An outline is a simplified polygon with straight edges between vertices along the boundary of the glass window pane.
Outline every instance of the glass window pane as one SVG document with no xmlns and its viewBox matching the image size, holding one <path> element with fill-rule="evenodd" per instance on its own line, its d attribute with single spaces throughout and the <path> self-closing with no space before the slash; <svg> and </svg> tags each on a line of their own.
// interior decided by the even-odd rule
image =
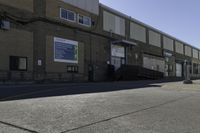
<svg viewBox="0 0 200 133">
<path fill-rule="evenodd" d="M 86 16 L 79 15 L 79 23 L 84 25 L 91 26 L 91 18 Z"/>
<path fill-rule="evenodd" d="M 73 12 L 69 12 L 68 10 L 68 19 L 74 21 L 75 21 L 75 14 Z"/>
<path fill-rule="evenodd" d="M 25 58 L 20 58 L 19 61 L 19 70 L 26 70 L 27 68 L 27 59 Z"/>
<path fill-rule="evenodd" d="M 84 24 L 89 25 L 90 25 L 90 18 L 86 17 L 84 17 Z"/>
<path fill-rule="evenodd" d="M 76 14 L 72 11 L 67 10 L 63 9 L 61 9 L 61 18 L 63 18 L 71 21 L 75 21 L 76 19 Z"/>
<path fill-rule="evenodd" d="M 63 18 L 67 18 L 66 11 L 62 9 L 61 10 L 61 17 Z"/>
</svg>

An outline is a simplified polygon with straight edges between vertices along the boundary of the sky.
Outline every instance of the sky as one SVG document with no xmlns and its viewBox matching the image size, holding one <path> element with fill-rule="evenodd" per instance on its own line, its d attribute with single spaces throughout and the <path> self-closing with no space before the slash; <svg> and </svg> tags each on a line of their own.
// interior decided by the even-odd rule
<svg viewBox="0 0 200 133">
<path fill-rule="evenodd" d="M 200 48 L 200 0 L 100 0 L 100 3 L 104 4 L 123 13 L 144 23 L 162 31 L 189 44 L 198 48 Z"/>
</svg>

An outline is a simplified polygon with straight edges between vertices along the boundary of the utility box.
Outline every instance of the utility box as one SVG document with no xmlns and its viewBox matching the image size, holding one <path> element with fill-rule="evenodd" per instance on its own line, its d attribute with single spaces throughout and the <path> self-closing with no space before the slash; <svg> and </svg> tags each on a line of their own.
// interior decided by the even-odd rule
<svg viewBox="0 0 200 133">
<path fill-rule="evenodd" d="M 0 21 L 0 28 L 4 30 L 9 30 L 10 28 L 10 22 L 9 21 L 1 20 Z"/>
</svg>

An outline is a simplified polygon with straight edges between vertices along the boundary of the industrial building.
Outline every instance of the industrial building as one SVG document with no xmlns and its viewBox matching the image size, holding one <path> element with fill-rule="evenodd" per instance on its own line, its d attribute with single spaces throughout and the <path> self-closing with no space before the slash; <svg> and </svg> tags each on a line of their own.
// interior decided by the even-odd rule
<svg viewBox="0 0 200 133">
<path fill-rule="evenodd" d="M 139 69 L 140 73 L 153 72 L 160 72 L 165 77 L 184 77 L 184 69 L 183 65 L 186 60 L 191 67 L 190 74 L 196 78 L 200 77 L 200 50 L 187 43 L 156 29 L 133 18 L 108 7 L 102 4 L 97 0 L 0 0 L 0 81 L 36 80 L 39 81 L 48 80 L 76 82 L 88 81 L 104 81 L 109 79 L 112 73 L 119 73 L 122 68 L 128 70 L 129 78 L 134 75 L 134 71 Z M 109 67 L 113 72 L 108 72 Z M 126 72 L 124 70 L 120 73 Z"/>
</svg>

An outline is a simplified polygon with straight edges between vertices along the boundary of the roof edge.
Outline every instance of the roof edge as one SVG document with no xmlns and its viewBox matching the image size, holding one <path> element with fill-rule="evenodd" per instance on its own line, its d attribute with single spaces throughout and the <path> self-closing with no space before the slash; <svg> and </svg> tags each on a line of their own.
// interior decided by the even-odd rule
<svg viewBox="0 0 200 133">
<path fill-rule="evenodd" d="M 159 33 L 171 38 L 172 39 L 176 41 L 180 42 L 193 48 L 200 50 L 200 48 L 197 48 L 197 47 L 190 44 L 169 34 L 157 29 L 158 28 L 155 28 L 136 19 L 131 17 L 132 16 L 129 16 L 117 10 L 107 6 L 101 3 L 98 4 L 103 8 L 104 8 L 112 12 L 113 13 L 118 14 L 120 16 L 130 20 L 131 21 L 135 22 L 144 26 Z"/>
</svg>

